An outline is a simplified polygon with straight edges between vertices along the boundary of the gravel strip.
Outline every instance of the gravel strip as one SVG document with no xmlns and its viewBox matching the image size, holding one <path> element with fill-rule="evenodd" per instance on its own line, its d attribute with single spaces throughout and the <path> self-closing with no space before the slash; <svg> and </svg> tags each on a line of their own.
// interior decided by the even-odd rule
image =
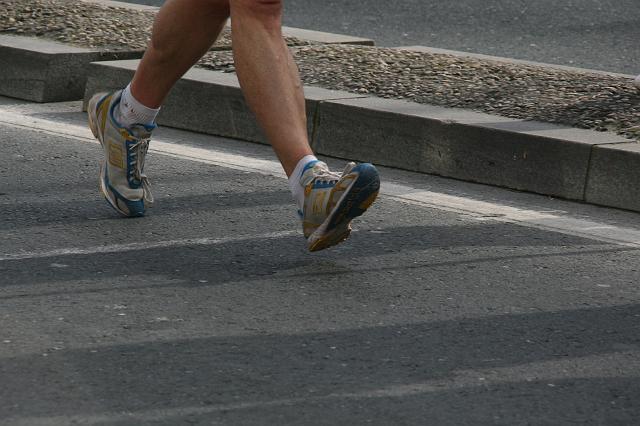
<svg viewBox="0 0 640 426">
<path fill-rule="evenodd" d="M 320 45 L 292 49 L 305 84 L 356 93 L 456 108 L 463 108 L 507 117 L 569 125 L 573 127 L 614 132 L 640 142 L 640 92 L 633 85 L 631 80 L 620 77 L 551 69 L 550 68 L 458 57 L 449 55 L 406 51 L 387 48 L 340 45 Z M 226 52 L 209 52 L 198 65 L 205 68 L 230 72 L 234 71 L 232 54 Z"/>
<path fill-rule="evenodd" d="M 60 42 L 77 46 L 110 50 L 137 50 L 146 48 L 154 17 L 154 13 L 150 11 L 139 11 L 110 7 L 92 3 L 86 3 L 74 0 L 0 0 L 0 33 L 31 36 Z"/>
<path fill-rule="evenodd" d="M 0 0 L 0 33 L 35 37 L 83 47 L 117 51 L 122 50 L 143 50 L 147 46 L 155 14 L 155 11 L 141 11 L 73 0 Z M 231 31 L 226 27 L 212 50 L 228 50 L 231 46 Z M 292 37 L 285 37 L 289 46 L 304 46 L 312 43 Z"/>
</svg>

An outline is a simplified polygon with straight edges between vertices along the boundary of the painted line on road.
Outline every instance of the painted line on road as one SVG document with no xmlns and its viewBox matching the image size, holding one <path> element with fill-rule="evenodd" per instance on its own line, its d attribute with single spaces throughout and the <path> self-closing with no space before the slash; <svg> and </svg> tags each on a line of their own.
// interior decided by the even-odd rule
<svg viewBox="0 0 640 426">
<path fill-rule="evenodd" d="M 532 387 L 541 387 L 545 389 L 561 387 L 565 380 L 612 379 L 638 379 L 639 357 L 637 352 L 629 351 L 582 357 L 529 363 L 523 365 L 472 370 L 474 369 L 452 371 L 450 375 L 443 378 L 414 383 L 395 385 L 352 392 L 338 392 L 325 395 L 293 398 L 285 398 L 259 401 L 218 404 L 202 406 L 150 409 L 127 412 L 124 406 L 121 411 L 96 414 L 83 414 L 39 417 L 37 416 L 13 417 L 8 424 L 15 426 L 33 426 L 79 424 L 88 425 L 125 422 L 133 424 L 174 421 L 179 424 L 181 419 L 192 416 L 202 416 L 222 412 L 250 410 L 284 407 L 291 409 L 296 406 L 336 402 L 343 404 L 348 401 L 376 400 L 386 398 L 405 398 L 415 396 L 460 391 L 472 392 L 477 389 L 496 388 L 500 386 L 520 386 L 527 382 Z M 599 365 L 597 369 L 589 368 L 593 365 Z"/>
<path fill-rule="evenodd" d="M 382 183 L 381 195 L 405 203 L 472 216 L 480 220 L 489 220 L 515 224 L 632 247 L 640 247 L 640 229 L 636 228 L 616 226 L 559 213 L 523 208 L 432 191 L 427 191 L 402 184 L 386 181 Z M 152 143 L 149 151 L 178 158 L 249 172 L 258 173 L 285 178 L 285 174 L 277 161 L 252 157 L 215 148 L 203 148 L 174 143 L 169 138 L 158 136 Z M 84 123 L 59 122 L 51 112 L 54 107 L 24 104 L 0 106 L 0 123 L 54 135 L 97 143 Z M 46 110 L 49 114 L 34 115 L 33 111 Z M 66 113 L 70 107 L 68 103 L 61 106 Z"/>
<path fill-rule="evenodd" d="M 4 254 L 0 255 L 0 261 L 10 261 L 30 259 L 47 258 L 72 255 L 87 255 L 117 253 L 152 249 L 182 247 L 204 246 L 208 246 L 239 242 L 266 240 L 271 240 L 300 235 L 300 231 L 282 231 L 264 234 L 217 238 L 180 239 L 151 242 L 121 244 L 117 244 L 80 248 L 65 248 L 46 251 L 38 251 L 10 254 Z"/>
</svg>

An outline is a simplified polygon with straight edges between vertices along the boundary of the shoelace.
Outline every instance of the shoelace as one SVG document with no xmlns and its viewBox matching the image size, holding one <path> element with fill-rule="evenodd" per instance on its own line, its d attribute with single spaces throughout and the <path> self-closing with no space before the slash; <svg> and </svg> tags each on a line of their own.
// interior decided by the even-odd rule
<svg viewBox="0 0 640 426">
<path fill-rule="evenodd" d="M 153 204 L 153 197 L 150 188 L 150 184 L 148 178 L 143 172 L 146 155 L 149 147 L 150 139 L 148 138 L 142 138 L 128 148 L 131 155 L 131 166 L 133 166 L 133 178 L 142 184 L 144 201 L 150 205 Z"/>
<path fill-rule="evenodd" d="M 309 175 L 308 182 L 301 182 L 305 186 L 312 181 L 322 182 L 327 183 L 337 182 L 355 166 L 355 163 L 352 162 L 347 164 L 343 172 L 342 173 L 334 172 L 330 171 L 328 167 L 325 163 L 320 162 L 315 166 L 313 168 L 313 173 Z"/>
</svg>

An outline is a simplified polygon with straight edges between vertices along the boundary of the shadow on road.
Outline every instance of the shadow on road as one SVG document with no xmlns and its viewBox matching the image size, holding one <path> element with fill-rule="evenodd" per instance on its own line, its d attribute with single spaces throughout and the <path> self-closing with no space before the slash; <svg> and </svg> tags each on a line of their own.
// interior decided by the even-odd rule
<svg viewBox="0 0 640 426">
<path fill-rule="evenodd" d="M 163 408 L 174 421 L 187 422 L 178 412 L 182 408 L 228 405 L 215 414 L 254 424 L 265 420 L 317 424 L 327 424 L 361 418 L 368 412 L 376 425 L 401 419 L 414 424 L 425 414 L 449 424 L 534 419 L 559 422 L 582 420 L 593 423 L 627 421 L 640 414 L 636 401 L 640 391 L 640 377 L 592 377 L 565 379 L 563 369 L 551 372 L 559 377 L 551 386 L 535 377 L 541 372 L 520 373 L 503 383 L 450 387 L 445 380 L 454 378 L 457 371 L 478 369 L 489 370 L 540 362 L 576 360 L 572 366 L 593 367 L 579 358 L 617 353 L 640 345 L 640 305 L 623 306 L 432 322 L 389 327 L 384 326 L 300 335 L 267 335 L 200 338 L 103 347 L 98 350 L 61 350 L 44 357 L 39 354 L 2 360 L 3 385 L 0 391 L 0 410 L 4 415 L 54 416 L 101 412 L 145 411 Z M 393 388 L 440 380 L 442 389 L 427 388 L 404 392 L 393 392 Z"/>
</svg>

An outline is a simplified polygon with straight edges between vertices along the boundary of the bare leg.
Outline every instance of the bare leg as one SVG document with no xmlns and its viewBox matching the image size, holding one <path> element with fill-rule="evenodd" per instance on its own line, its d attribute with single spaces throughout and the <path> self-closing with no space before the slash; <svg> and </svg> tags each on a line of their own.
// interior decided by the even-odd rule
<svg viewBox="0 0 640 426">
<path fill-rule="evenodd" d="M 312 153 L 308 139 L 304 96 L 297 68 L 282 36 L 281 23 L 282 3 L 278 0 L 230 0 L 231 8 L 233 47 L 237 73 L 245 98 L 258 120 L 288 176 L 292 173 L 301 157 Z"/>
<path fill-rule="evenodd" d="M 131 92 L 136 99 L 149 108 L 158 108 L 174 85 L 208 50 L 220 34 L 229 16 L 229 0 L 168 0 L 159 11 L 154 23 L 151 41 L 131 83 Z"/>
<path fill-rule="evenodd" d="M 159 107 L 177 80 L 204 55 L 217 38 L 231 13 L 233 21 L 233 43 L 237 73 L 247 102 L 256 115 L 283 166 L 286 173 L 290 176 L 300 158 L 312 153 L 308 140 L 304 97 L 297 68 L 282 37 L 281 28 L 282 3 L 278 0 L 168 0 L 160 10 L 154 23 L 151 43 L 138 68 L 131 84 L 131 90 L 134 97 L 150 109 Z"/>
</svg>

